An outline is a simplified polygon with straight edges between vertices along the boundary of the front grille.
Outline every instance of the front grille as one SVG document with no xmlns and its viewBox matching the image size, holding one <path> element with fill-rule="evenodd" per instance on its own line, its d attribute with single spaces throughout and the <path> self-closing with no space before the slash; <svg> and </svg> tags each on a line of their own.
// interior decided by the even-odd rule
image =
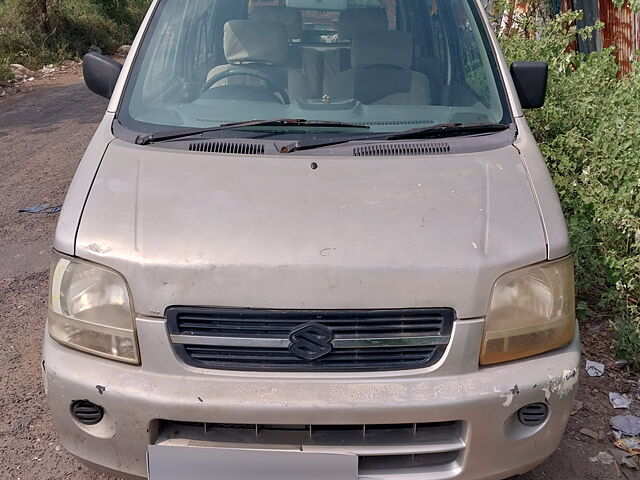
<svg viewBox="0 0 640 480">
<path fill-rule="evenodd" d="M 429 309 L 367 310 L 279 310 L 218 308 L 172 307 L 167 310 L 168 328 L 176 353 L 187 364 L 203 368 L 266 371 L 374 371 L 422 368 L 432 365 L 441 358 L 449 342 L 455 315 L 454 310 L 443 308 Z M 301 340 L 293 333 L 306 329 Z M 319 349 L 316 359 L 314 348 Z"/>
<path fill-rule="evenodd" d="M 329 453 L 356 454 L 359 458 L 359 475 L 382 473 L 386 470 L 411 469 L 420 468 L 423 473 L 430 469 L 447 467 L 457 460 L 465 447 L 464 423 L 458 421 L 429 423 L 344 425 L 281 425 L 202 423 L 160 421 L 160 434 L 155 444 L 168 445 L 175 444 L 247 449 L 291 449 Z"/>
</svg>

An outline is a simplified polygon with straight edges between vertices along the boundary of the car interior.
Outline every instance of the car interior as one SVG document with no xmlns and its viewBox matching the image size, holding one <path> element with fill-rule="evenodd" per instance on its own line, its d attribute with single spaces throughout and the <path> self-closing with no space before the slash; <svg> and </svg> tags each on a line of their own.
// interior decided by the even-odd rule
<svg viewBox="0 0 640 480">
<path fill-rule="evenodd" d="M 385 6 L 348 8 L 338 12 L 327 26 L 337 30 L 315 30 L 318 24 L 307 22 L 311 33 L 306 35 L 302 10 L 282 5 L 255 5 L 252 1 L 248 4 L 247 19 L 229 19 L 224 25 L 222 42 L 226 64 L 217 65 L 208 72 L 205 91 L 206 97 L 224 99 L 240 96 L 256 101 L 273 101 L 274 95 L 285 103 L 302 99 L 340 99 L 355 98 L 364 104 L 425 105 L 431 102 L 431 89 L 429 77 L 413 69 L 413 38 L 409 32 L 390 29 L 388 7 L 393 2 L 386 2 Z"/>
</svg>

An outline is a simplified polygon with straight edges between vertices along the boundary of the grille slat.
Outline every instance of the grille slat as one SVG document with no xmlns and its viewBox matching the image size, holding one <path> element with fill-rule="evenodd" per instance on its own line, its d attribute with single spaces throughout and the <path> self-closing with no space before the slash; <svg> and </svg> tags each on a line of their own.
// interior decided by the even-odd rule
<svg viewBox="0 0 640 480">
<path fill-rule="evenodd" d="M 177 354 L 187 364 L 203 368 L 268 371 L 373 371 L 424 368 L 434 364 L 443 356 L 456 314 L 450 309 L 340 310 L 318 311 L 179 307 L 167 309 L 168 328 Z M 331 330 L 334 342 L 332 351 L 312 360 L 302 359 L 287 347 L 291 332 L 308 323 L 320 324 Z M 417 339 L 425 339 L 428 341 L 412 345 L 405 343 Z M 343 341 L 361 340 L 357 344 L 345 345 Z M 441 339 L 432 345 L 435 339 Z"/>
<path fill-rule="evenodd" d="M 187 346 L 186 351 L 192 357 L 204 361 L 215 361 L 221 359 L 242 359 L 246 361 L 296 362 L 300 359 L 286 350 L 275 349 L 268 351 L 255 352 L 255 350 L 243 349 L 237 349 L 233 351 L 224 351 L 219 347 L 194 347 Z M 420 360 L 425 356 L 432 354 L 435 347 L 424 349 L 396 349 L 391 353 L 386 349 L 367 349 L 376 351 L 371 352 L 366 349 L 346 349 L 336 350 L 331 354 L 316 361 L 316 363 L 347 362 L 358 358 L 370 361 L 387 361 L 391 359 L 410 361 Z M 397 354 L 395 350 L 400 350 Z"/>
<path fill-rule="evenodd" d="M 427 317 L 406 318 L 400 317 L 396 318 L 392 317 L 383 318 L 361 319 L 356 318 L 344 319 L 332 319 L 319 317 L 321 318 L 309 318 L 287 319 L 270 318 L 263 321 L 243 320 L 241 325 L 264 325 L 267 321 L 268 324 L 276 327 L 281 325 L 288 326 L 315 320 L 321 320 L 325 324 L 330 324 L 338 326 L 343 324 L 346 325 L 356 324 L 361 320 L 367 324 L 384 324 L 398 322 L 421 323 L 430 323 L 439 325 L 441 321 L 440 317 L 436 319 Z M 204 317 L 185 318 L 181 317 L 179 320 L 181 324 L 199 324 L 204 321 L 221 324 L 238 325 L 238 320 L 229 320 L 215 319 Z"/>
<path fill-rule="evenodd" d="M 289 326 L 275 327 L 271 326 L 257 327 L 240 327 L 236 328 L 228 327 L 199 326 L 195 325 L 188 326 L 180 325 L 181 329 L 180 334 L 186 335 L 233 336 L 263 337 L 269 335 L 277 337 L 283 334 L 288 334 L 297 324 Z M 392 326 L 335 327 L 326 323 L 322 323 L 331 328 L 336 337 L 347 337 L 351 335 L 371 334 L 373 335 L 378 334 L 382 335 L 391 334 L 395 334 L 398 336 L 404 336 L 428 334 L 436 334 L 440 332 L 440 327 L 417 327 L 408 326 L 404 327 Z"/>
<path fill-rule="evenodd" d="M 436 309 L 430 314 L 423 314 L 411 313 L 410 309 L 403 314 L 392 314 L 393 311 L 373 311 L 368 316 L 366 312 L 354 311 L 350 314 L 339 311 L 322 311 L 306 314 L 299 312 L 283 310 L 274 310 L 264 314 L 259 310 L 249 310 L 245 312 L 224 311 L 224 314 L 206 314 L 206 308 L 199 309 L 199 314 L 187 313 L 180 313 L 180 321 L 200 321 L 205 320 L 227 322 L 236 322 L 241 319 L 246 322 L 256 322 L 258 319 L 275 323 L 304 322 L 318 320 L 325 322 L 344 322 L 349 323 L 360 320 L 364 320 L 368 322 L 411 321 L 440 321 L 443 309 Z"/>
</svg>

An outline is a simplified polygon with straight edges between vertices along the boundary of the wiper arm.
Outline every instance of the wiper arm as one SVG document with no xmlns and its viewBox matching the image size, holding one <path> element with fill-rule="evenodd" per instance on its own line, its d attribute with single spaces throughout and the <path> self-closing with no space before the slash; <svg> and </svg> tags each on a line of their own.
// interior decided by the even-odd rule
<svg viewBox="0 0 640 480">
<path fill-rule="evenodd" d="M 245 127 L 267 127 L 271 126 L 284 127 L 304 127 L 309 126 L 349 128 L 365 129 L 369 129 L 369 126 L 342 122 L 299 119 L 284 119 L 256 120 L 222 124 L 214 127 L 196 128 L 188 128 L 170 131 L 163 131 L 139 136 L 136 140 L 136 144 L 141 145 L 148 145 L 153 143 L 179 139 L 199 135 L 210 132 L 229 130 Z"/>
<path fill-rule="evenodd" d="M 347 143 L 351 141 L 383 140 L 392 141 L 396 140 L 434 138 L 497 132 L 510 128 L 508 124 L 494 123 L 475 123 L 471 124 L 453 123 L 444 123 L 431 126 L 411 129 L 391 134 L 380 134 L 366 135 L 357 137 L 341 138 L 320 143 L 309 143 L 307 144 L 299 142 L 293 146 L 289 146 L 281 153 L 289 153 L 296 151 L 308 150 Z"/>
<path fill-rule="evenodd" d="M 370 126 L 362 124 L 357 124 L 338 121 L 309 120 L 305 119 L 273 119 L 271 120 L 259 120 L 247 122 L 240 122 L 224 124 L 220 127 L 264 126 L 290 126 L 299 127 L 312 126 L 349 128 L 362 129 L 370 129 Z"/>
<path fill-rule="evenodd" d="M 508 129 L 509 125 L 498 123 L 472 123 L 468 124 L 456 123 L 445 123 L 426 127 L 418 128 L 407 130 L 387 136 L 387 140 L 415 139 L 424 138 L 428 138 L 440 136 L 452 136 L 464 134 L 487 133 L 500 131 Z"/>
</svg>

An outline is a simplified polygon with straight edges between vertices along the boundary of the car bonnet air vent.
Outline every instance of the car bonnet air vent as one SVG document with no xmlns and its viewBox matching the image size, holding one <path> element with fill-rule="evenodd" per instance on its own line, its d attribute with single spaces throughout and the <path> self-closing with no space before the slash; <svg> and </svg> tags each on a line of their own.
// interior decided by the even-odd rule
<svg viewBox="0 0 640 480">
<path fill-rule="evenodd" d="M 389 143 L 363 146 L 353 148 L 353 156 L 394 156 L 417 155 L 438 155 L 450 153 L 451 149 L 450 145 L 445 142 L 430 142 L 426 143 L 423 142 L 419 143 Z"/>
<path fill-rule="evenodd" d="M 264 145 L 260 143 L 255 143 L 231 141 L 205 141 L 203 142 L 194 142 L 189 145 L 189 151 L 211 153 L 237 154 L 242 155 L 257 155 L 264 154 Z"/>
</svg>

